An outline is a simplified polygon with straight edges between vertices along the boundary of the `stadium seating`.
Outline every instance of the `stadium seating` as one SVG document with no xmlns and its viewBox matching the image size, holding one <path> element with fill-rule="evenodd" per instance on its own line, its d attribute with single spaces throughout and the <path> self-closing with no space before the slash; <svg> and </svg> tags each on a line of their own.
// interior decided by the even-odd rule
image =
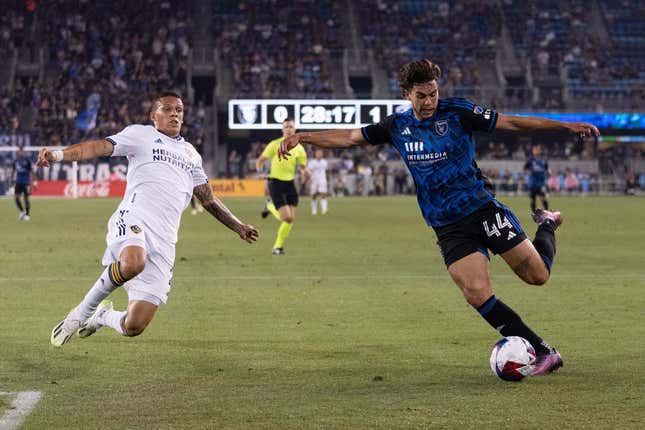
<svg viewBox="0 0 645 430">
<path fill-rule="evenodd" d="M 389 79 L 389 95 L 395 97 L 401 93 L 396 82 L 396 73 L 400 65 L 412 59 L 429 58 L 441 66 L 443 71 L 442 88 L 444 94 L 465 97 L 477 97 L 481 79 L 478 66 L 495 59 L 496 44 L 501 32 L 501 23 L 499 11 L 493 5 L 477 1 L 469 1 L 456 3 L 437 0 L 410 0 L 393 3 L 380 1 L 375 5 L 373 1 L 361 0 L 353 3 L 355 10 L 354 16 L 358 17 L 364 48 L 374 50 L 380 65 L 384 68 Z M 375 23 L 387 23 L 387 25 L 375 25 Z"/>
<path fill-rule="evenodd" d="M 267 0 L 240 3 L 228 0 L 213 3 L 213 34 L 221 56 L 232 66 L 234 78 L 231 95 L 243 97 L 328 97 L 332 94 L 330 63 L 330 56 L 336 54 L 341 49 L 338 14 L 339 7 L 337 1 L 301 0 L 289 2 L 287 7 L 277 8 L 275 2 Z"/>
<path fill-rule="evenodd" d="M 107 135 L 132 122 L 146 122 L 149 108 L 141 103 L 160 89 L 174 89 L 186 93 L 188 58 L 191 36 L 187 9 L 180 3 L 173 6 L 172 11 L 168 2 L 157 0 L 145 3 L 118 0 L 114 2 L 59 2 L 42 6 L 38 16 L 38 27 L 31 30 L 38 32 L 46 47 L 43 79 L 17 78 L 14 83 L 13 96 L 20 100 L 17 114 L 37 141 L 52 141 L 67 144 L 92 135 Z"/>
<path fill-rule="evenodd" d="M 497 2 L 428 0 L 404 0 L 397 2 L 362 0 L 341 3 L 328 0 L 297 0 L 285 3 L 278 0 L 200 2 L 196 0 L 172 2 L 166 0 L 93 2 L 72 0 L 63 2 L 7 2 L 0 18 L 0 54 L 9 61 L 0 71 L 0 134 L 30 133 L 32 143 L 69 144 L 88 137 L 108 135 L 133 122 L 146 122 L 152 94 L 161 89 L 174 89 L 185 95 L 191 94 L 192 59 L 190 50 L 197 44 L 216 53 L 223 67 L 217 72 L 231 75 L 230 81 L 214 75 L 219 85 L 227 85 L 226 96 L 256 98 L 311 98 L 352 97 L 347 85 L 338 85 L 338 77 L 347 80 L 341 69 L 348 51 L 371 52 L 355 58 L 375 58 L 368 64 L 370 79 L 384 78 L 376 97 L 399 97 L 396 73 L 399 66 L 410 59 L 431 58 L 442 67 L 441 95 L 468 97 L 499 109 L 638 110 L 645 96 L 645 8 L 640 0 L 577 0 L 502 0 Z M 187 112 L 188 138 L 199 144 L 207 140 L 206 105 L 195 98 L 196 109 Z M 481 158 L 512 158 L 523 150 L 519 144 L 509 141 L 485 143 L 479 148 Z M 355 154 L 356 162 L 364 157 L 371 162 L 397 160 L 396 153 L 395 152 Z M 549 154 L 557 158 L 584 158 L 582 148 L 568 148 L 566 152 Z M 508 66 L 521 72 L 518 85 L 503 73 Z M 226 100 L 215 98 L 221 111 Z M 43 46 L 41 61 L 37 50 Z"/>
</svg>

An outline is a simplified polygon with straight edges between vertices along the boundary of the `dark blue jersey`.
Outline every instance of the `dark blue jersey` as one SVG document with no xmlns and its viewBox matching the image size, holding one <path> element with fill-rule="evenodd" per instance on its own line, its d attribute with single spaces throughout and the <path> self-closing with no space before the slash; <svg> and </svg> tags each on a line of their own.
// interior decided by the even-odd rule
<svg viewBox="0 0 645 430">
<path fill-rule="evenodd" d="M 529 172 L 528 184 L 529 188 L 541 188 L 546 185 L 548 174 L 548 162 L 544 159 L 534 157 L 530 156 L 527 160 L 525 164 L 524 169 Z"/>
<path fill-rule="evenodd" d="M 16 173 L 16 184 L 23 185 L 30 185 L 30 175 L 32 168 L 32 163 L 30 159 L 26 157 L 14 159 L 13 164 L 13 168 Z"/>
<path fill-rule="evenodd" d="M 362 128 L 363 137 L 372 145 L 390 143 L 398 150 L 412 175 L 416 185 L 418 204 L 428 225 L 436 227 L 454 223 L 469 215 L 495 197 L 486 189 L 486 179 L 481 173 L 474 159 L 474 146 L 473 131 L 484 131 L 491 132 L 495 127 L 498 115 L 495 111 L 478 106 L 467 100 L 459 98 L 439 99 L 436 114 L 422 122 L 415 118 L 412 109 L 386 117 L 383 121 Z"/>
</svg>

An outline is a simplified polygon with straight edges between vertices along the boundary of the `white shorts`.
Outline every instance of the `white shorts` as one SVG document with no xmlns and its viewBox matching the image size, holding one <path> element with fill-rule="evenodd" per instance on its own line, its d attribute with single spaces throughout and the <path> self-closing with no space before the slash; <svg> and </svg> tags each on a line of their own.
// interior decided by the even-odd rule
<svg viewBox="0 0 645 430">
<path fill-rule="evenodd" d="M 106 238 L 107 246 L 101 263 L 106 266 L 118 260 L 122 250 L 128 246 L 138 246 L 144 248 L 146 255 L 146 261 L 144 270 L 134 278 L 126 282 L 123 286 L 127 293 L 129 300 L 145 300 L 158 306 L 166 303 L 172 278 L 175 253 L 174 245 L 159 246 L 161 240 L 155 240 L 154 234 L 146 229 L 145 225 L 132 214 L 116 211 L 108 222 L 108 232 Z"/>
<path fill-rule="evenodd" d="M 310 195 L 321 194 L 325 193 L 324 194 L 328 193 L 328 189 L 326 177 L 324 180 L 317 180 L 312 178 L 310 188 Z"/>
</svg>

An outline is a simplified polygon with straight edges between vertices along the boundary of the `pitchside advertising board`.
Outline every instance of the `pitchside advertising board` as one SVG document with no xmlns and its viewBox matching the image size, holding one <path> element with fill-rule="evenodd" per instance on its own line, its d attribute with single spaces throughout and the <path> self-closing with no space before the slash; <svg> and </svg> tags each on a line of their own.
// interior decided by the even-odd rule
<svg viewBox="0 0 645 430">
<path fill-rule="evenodd" d="M 77 181 L 57 180 L 53 181 L 47 180 L 39 181 L 37 187 L 32 187 L 32 196 L 49 197 L 88 198 L 117 197 L 121 197 L 125 194 L 126 186 L 126 182 L 119 180 L 85 181 Z M 265 181 L 254 179 L 213 179 L 209 181 L 215 195 L 219 197 L 257 197 L 264 196 L 265 190 Z"/>
<path fill-rule="evenodd" d="M 32 196 L 50 196 L 89 198 L 102 197 L 123 197 L 126 187 L 127 162 L 116 159 L 115 162 L 78 163 L 76 167 L 68 163 L 55 163 L 49 168 L 43 168 L 43 180 L 38 181 L 38 187 L 32 187 Z M 265 181 L 256 179 L 211 179 L 209 182 L 215 194 L 220 197 L 265 196 Z M 71 181 L 75 174 L 78 180 Z"/>
<path fill-rule="evenodd" d="M 228 102 L 228 129 L 266 129 L 281 129 L 282 123 L 288 117 L 293 118 L 297 129 L 306 129 L 311 130 L 322 129 L 357 128 L 380 121 L 392 113 L 404 111 L 410 108 L 410 104 L 405 100 L 331 100 L 277 99 L 233 99 Z M 583 113 L 533 112 L 503 112 L 510 115 L 534 116 L 564 121 L 582 121 L 591 123 L 604 130 L 645 129 L 645 113 Z"/>
</svg>

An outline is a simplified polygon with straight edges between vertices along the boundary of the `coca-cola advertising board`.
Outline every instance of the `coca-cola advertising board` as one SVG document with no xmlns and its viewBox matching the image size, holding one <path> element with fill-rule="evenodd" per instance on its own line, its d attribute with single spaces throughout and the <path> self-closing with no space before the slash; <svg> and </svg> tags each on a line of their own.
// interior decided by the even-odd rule
<svg viewBox="0 0 645 430">
<path fill-rule="evenodd" d="M 76 186 L 76 193 L 79 198 L 114 197 L 121 197 L 125 194 L 126 185 L 126 181 L 79 181 Z M 45 196 L 49 197 L 53 196 L 64 197 L 74 197 L 73 183 L 70 181 L 39 181 L 36 188 L 32 186 L 31 192 L 33 196 Z"/>
</svg>

